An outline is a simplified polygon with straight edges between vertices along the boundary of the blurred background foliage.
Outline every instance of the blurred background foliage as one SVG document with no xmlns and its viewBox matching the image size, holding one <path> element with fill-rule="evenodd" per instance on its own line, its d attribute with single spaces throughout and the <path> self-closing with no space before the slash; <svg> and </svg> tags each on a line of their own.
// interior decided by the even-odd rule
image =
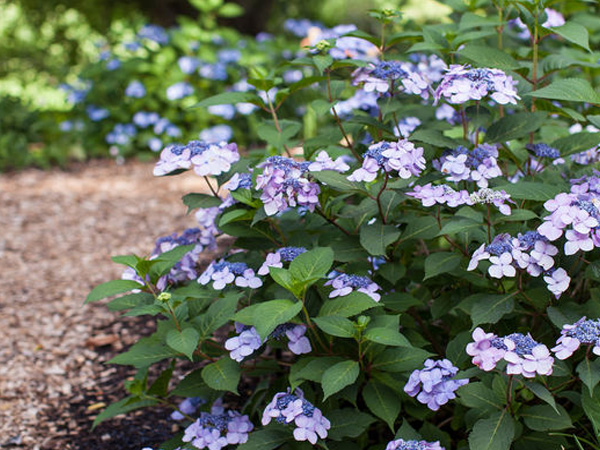
<svg viewBox="0 0 600 450">
<path fill-rule="evenodd" d="M 82 159 L 87 154 L 101 154 L 100 149 L 82 149 L 73 143 L 67 142 L 56 126 L 68 117 L 73 104 L 67 101 L 67 92 L 58 88 L 63 83 L 77 83 L 77 77 L 91 64 L 98 61 L 102 52 L 120 42 L 135 39 L 135 33 L 145 24 L 157 24 L 167 28 L 192 24 L 200 30 L 211 30 L 227 34 L 229 28 L 250 36 L 266 31 L 278 36 L 282 33 L 284 21 L 289 18 L 304 18 L 320 22 L 329 27 L 344 23 L 353 23 L 366 30 L 374 29 L 375 23 L 368 15 L 368 10 L 378 8 L 402 8 L 411 19 L 419 21 L 438 20 L 450 11 L 444 5 L 431 0 L 234 0 L 240 7 L 225 14 L 214 14 L 221 0 L 0 0 L 0 171 L 34 164 L 40 166 L 64 162 L 74 157 Z"/>
</svg>

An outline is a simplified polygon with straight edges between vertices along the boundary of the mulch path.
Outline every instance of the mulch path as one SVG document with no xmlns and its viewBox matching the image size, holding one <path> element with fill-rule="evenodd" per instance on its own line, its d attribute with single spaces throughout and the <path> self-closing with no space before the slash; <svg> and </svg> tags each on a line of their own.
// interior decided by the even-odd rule
<svg viewBox="0 0 600 450">
<path fill-rule="evenodd" d="M 147 254 L 152 250 L 155 238 L 195 225 L 193 216 L 185 216 L 186 209 L 179 198 L 187 192 L 204 192 L 203 181 L 190 173 L 176 177 L 156 178 L 152 177 L 152 164 L 133 162 L 120 166 L 111 161 L 95 161 L 64 171 L 27 170 L 19 173 L 0 175 L 0 417 L 0 448 L 43 450 L 92 450 L 99 449 L 139 450 L 145 446 L 155 446 L 173 434 L 174 426 L 165 410 L 144 411 L 111 420 L 91 431 L 91 424 L 98 411 L 98 403 L 110 403 L 124 396 L 122 381 L 133 373 L 129 368 L 103 364 L 139 337 L 153 332 L 154 324 L 143 317 L 123 318 L 107 310 L 103 303 L 83 305 L 86 295 L 95 285 L 120 276 L 121 268 L 110 261 L 111 254 Z"/>
</svg>

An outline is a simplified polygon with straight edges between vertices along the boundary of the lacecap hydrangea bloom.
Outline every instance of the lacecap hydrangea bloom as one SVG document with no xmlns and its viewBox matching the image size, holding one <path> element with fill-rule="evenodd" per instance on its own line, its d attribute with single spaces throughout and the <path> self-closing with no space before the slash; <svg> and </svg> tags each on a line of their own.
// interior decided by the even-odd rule
<svg viewBox="0 0 600 450">
<path fill-rule="evenodd" d="M 433 167 L 445 174 L 447 180 L 457 183 L 461 181 L 471 181 L 476 183 L 480 188 L 484 188 L 488 187 L 488 180 L 501 176 L 502 172 L 497 162 L 498 152 L 496 145 L 480 144 L 471 151 L 464 147 L 460 146 L 453 150 L 445 151 L 440 159 L 433 161 Z"/>
<path fill-rule="evenodd" d="M 197 280 L 199 284 L 206 285 L 212 282 L 213 289 L 218 290 L 222 290 L 228 285 L 234 284 L 239 287 L 248 287 L 254 289 L 262 286 L 262 280 L 256 276 L 254 270 L 248 267 L 247 263 L 239 262 L 229 262 L 222 260 L 218 262 L 213 261 Z"/>
<path fill-rule="evenodd" d="M 375 92 L 379 94 L 383 94 L 397 90 L 410 94 L 420 95 L 426 99 L 429 94 L 429 82 L 419 73 L 414 71 L 410 64 L 402 61 L 383 61 L 376 63 L 372 63 L 368 66 L 357 69 L 352 73 L 353 85 L 361 85 L 364 92 Z"/>
<path fill-rule="evenodd" d="M 185 170 L 193 168 L 196 173 L 201 176 L 217 176 L 229 171 L 231 169 L 231 165 L 238 161 L 240 157 L 235 143 L 208 143 L 201 141 L 192 141 L 185 145 L 171 145 L 162 150 L 160 158 L 155 167 L 153 172 L 155 176 L 162 176 L 177 170 Z"/>
<path fill-rule="evenodd" d="M 546 346 L 537 342 L 528 334 L 514 333 L 503 337 L 499 337 L 492 333 L 487 333 L 479 327 L 472 332 L 473 341 L 466 346 L 466 353 L 473 357 L 472 362 L 481 369 L 485 371 L 490 371 L 494 369 L 499 361 L 503 360 L 507 362 L 506 373 L 510 375 L 522 375 L 526 378 L 532 378 L 538 375 L 552 375 L 554 359 Z"/>
<path fill-rule="evenodd" d="M 293 433 L 295 440 L 300 441 L 309 441 L 312 445 L 316 444 L 318 437 L 325 439 L 331 426 L 329 420 L 323 416 L 321 411 L 305 399 L 303 393 L 300 389 L 296 389 L 293 395 L 288 388 L 288 392 L 277 393 L 265 409 L 262 418 L 262 424 L 267 425 L 273 419 L 282 424 L 290 424 L 293 422 L 295 426 Z"/>
<path fill-rule="evenodd" d="M 410 440 L 398 439 L 388 443 L 385 450 L 444 450 L 444 447 L 441 447 L 439 441 L 435 442 L 428 442 L 423 440 L 419 441 L 415 440 Z"/>
<path fill-rule="evenodd" d="M 462 386 L 469 383 L 469 379 L 454 379 L 458 372 L 458 368 L 454 366 L 449 359 L 437 360 L 429 359 L 425 361 L 423 369 L 413 371 L 403 390 L 411 397 L 416 397 L 419 402 L 426 405 L 430 409 L 436 411 L 450 400 L 456 398 L 455 391 Z"/>
<path fill-rule="evenodd" d="M 182 440 L 191 443 L 191 445 L 198 449 L 220 450 L 228 445 L 241 444 L 247 442 L 249 433 L 255 428 L 246 415 L 242 415 L 238 412 L 234 411 L 225 411 L 220 404 L 216 403 L 211 410 L 211 413 L 202 412 L 199 418 L 193 423 L 186 428 Z"/>
<path fill-rule="evenodd" d="M 273 332 L 263 341 L 257 331 L 255 327 L 235 322 L 235 330 L 238 335 L 228 339 L 225 343 L 224 347 L 230 352 L 230 358 L 238 362 L 251 355 L 263 345 L 272 339 L 281 340 L 284 336 L 288 338 L 288 349 L 293 353 L 297 355 L 309 353 L 312 351 L 310 342 L 305 335 L 307 330 L 305 325 L 288 323 L 277 326 Z"/>
<path fill-rule="evenodd" d="M 264 170 L 257 178 L 256 188 L 262 191 L 260 198 L 264 205 L 265 212 L 269 216 L 282 212 L 289 207 L 305 206 L 312 212 L 319 203 L 318 196 L 320 189 L 318 184 L 307 179 L 310 162 L 297 162 L 290 158 L 279 156 L 272 156 L 258 166 Z"/>
<path fill-rule="evenodd" d="M 266 255 L 265 261 L 259 269 L 257 273 L 260 275 L 265 275 L 269 274 L 269 267 L 282 268 L 284 262 L 289 262 L 293 261 L 296 257 L 303 253 L 304 253 L 308 250 L 303 247 L 284 247 Z"/>
<path fill-rule="evenodd" d="M 507 104 L 516 104 L 520 98 L 514 86 L 518 83 L 501 70 L 488 68 L 471 68 L 470 66 L 452 65 L 444 75 L 440 83 L 435 92 L 436 102 L 443 97 L 450 103 L 455 104 L 461 104 L 471 100 L 480 100 L 489 95 L 491 99 L 502 105 Z"/>
<path fill-rule="evenodd" d="M 416 185 L 411 192 L 405 194 L 421 201 L 423 206 L 428 207 L 438 204 L 445 204 L 450 207 L 456 207 L 464 205 L 487 204 L 491 204 L 498 208 L 503 215 L 511 215 L 511 209 L 507 202 L 514 203 L 508 194 L 503 190 L 495 190 L 488 188 L 483 188 L 478 191 L 471 193 L 466 190 L 461 190 L 457 191 L 447 185 L 434 185 L 430 183 L 422 186 Z"/>
<path fill-rule="evenodd" d="M 206 403 L 206 400 L 201 397 L 190 397 L 186 398 L 179 403 L 177 410 L 172 412 L 170 416 L 172 420 L 181 421 L 186 417 L 182 414 L 191 415 L 195 413 L 199 406 Z"/>
<path fill-rule="evenodd" d="M 561 331 L 561 335 L 552 349 L 558 359 L 563 360 L 568 358 L 582 345 L 592 346 L 592 352 L 600 357 L 600 319 L 589 320 L 584 316 L 573 324 L 565 324 Z"/>
<path fill-rule="evenodd" d="M 538 227 L 538 232 L 551 241 L 559 239 L 564 233 L 566 238 L 564 249 L 565 255 L 572 255 L 581 250 L 587 252 L 592 250 L 596 247 L 600 247 L 600 193 L 588 183 L 574 183 L 570 193 L 560 193 L 554 198 L 545 202 L 544 207 L 550 214 L 544 218 L 544 222 Z"/>
<path fill-rule="evenodd" d="M 386 172 L 397 171 L 399 177 L 406 180 L 412 176 L 419 176 L 421 172 L 425 169 L 426 160 L 423 156 L 423 148 L 417 147 L 412 143 L 404 139 L 397 142 L 388 142 L 384 141 L 371 145 L 363 155 L 362 167 L 354 171 L 347 180 L 359 182 L 364 181 L 369 182 L 375 180 L 378 174 L 381 168 Z"/>
<path fill-rule="evenodd" d="M 380 300 L 381 296 L 377 291 L 382 288 L 374 282 L 368 276 L 350 275 L 333 271 L 328 276 L 329 280 L 323 286 L 330 286 L 334 289 L 329 293 L 329 298 L 342 297 L 346 296 L 355 291 L 364 293 L 377 302 Z"/>
</svg>

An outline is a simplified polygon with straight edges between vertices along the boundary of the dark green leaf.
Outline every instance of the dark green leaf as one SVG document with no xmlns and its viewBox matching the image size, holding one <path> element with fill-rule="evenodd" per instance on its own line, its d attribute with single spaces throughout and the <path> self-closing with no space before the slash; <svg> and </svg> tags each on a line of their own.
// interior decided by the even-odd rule
<svg viewBox="0 0 600 450">
<path fill-rule="evenodd" d="M 193 360 L 193 354 L 197 347 L 200 337 L 199 333 L 195 329 L 190 327 L 180 331 L 175 329 L 171 330 L 167 333 L 166 340 L 167 345 L 176 351 L 185 355 L 191 360 Z"/>
<path fill-rule="evenodd" d="M 473 304 L 471 311 L 471 319 L 473 323 L 473 328 L 483 323 L 497 323 L 504 315 L 513 311 L 514 307 L 514 297 L 517 293 L 512 293 L 510 294 L 499 295 L 483 294 L 476 294 L 472 297 L 477 297 L 477 300 Z"/>
<path fill-rule="evenodd" d="M 589 34 L 587 30 L 584 26 L 577 23 L 572 22 L 568 22 L 563 25 L 556 27 L 551 27 L 550 30 L 564 38 L 569 41 L 591 52 L 589 44 Z"/>
<path fill-rule="evenodd" d="M 386 386 L 375 381 L 370 381 L 365 387 L 362 394 L 367 406 L 372 413 L 383 420 L 389 427 L 393 434 L 394 431 L 394 424 L 401 410 L 401 401 L 397 394 L 392 390 Z"/>
<path fill-rule="evenodd" d="M 351 321 L 346 318 L 339 316 L 327 316 L 315 318 L 313 320 L 321 330 L 330 335 L 345 338 L 352 338 L 356 333 L 355 327 Z"/>
<path fill-rule="evenodd" d="M 361 228 L 360 233 L 360 241 L 362 246 L 372 255 L 376 256 L 381 255 L 385 255 L 387 246 L 396 241 L 400 236 L 400 231 L 395 227 L 391 225 L 384 225 L 378 221 L 371 225 L 366 225 Z"/>
<path fill-rule="evenodd" d="M 239 365 L 228 356 L 224 356 L 224 357 L 215 362 L 205 366 L 202 370 L 202 377 L 208 386 L 215 390 L 232 392 L 236 394 L 238 393 L 237 388 L 241 375 L 241 369 Z"/>
<path fill-rule="evenodd" d="M 328 438 L 335 440 L 341 440 L 344 438 L 356 438 L 362 434 L 372 423 L 377 422 L 375 418 L 368 414 L 351 408 L 344 409 L 336 410 L 327 413 L 327 417 L 331 423 L 331 427 L 328 433 Z"/>
<path fill-rule="evenodd" d="M 319 313 L 319 317 L 328 316 L 334 316 L 349 317 L 360 313 L 368 309 L 378 306 L 378 303 L 366 294 L 358 292 L 354 292 L 341 298 L 325 301 Z"/>
<path fill-rule="evenodd" d="M 515 435 L 515 425 L 514 421 L 506 409 L 501 412 L 495 413 L 488 418 L 479 420 L 474 426 L 472 431 L 469 435 L 469 448 L 472 450 L 509 450 L 513 439 Z"/>
<path fill-rule="evenodd" d="M 535 91 L 523 95 L 539 98 L 577 102 L 583 102 L 587 103 L 600 104 L 600 95 L 594 89 L 587 80 L 580 78 L 568 78 L 556 80 L 549 85 Z"/>
<path fill-rule="evenodd" d="M 85 302 L 86 303 L 94 302 L 102 299 L 133 290 L 143 288 L 140 284 L 134 281 L 128 280 L 113 280 L 96 286 L 88 295 Z"/>
<path fill-rule="evenodd" d="M 325 400 L 330 396 L 341 390 L 345 387 L 355 382 L 359 374 L 359 364 L 355 361 L 344 361 L 339 363 L 338 363 L 326 370 L 323 374 L 321 381 Z"/>
<path fill-rule="evenodd" d="M 568 413 L 562 406 L 556 405 L 558 412 L 550 406 L 546 405 L 537 405 L 526 409 L 520 414 L 524 419 L 525 423 L 530 429 L 538 431 L 559 430 L 570 428 L 572 423 Z"/>
<path fill-rule="evenodd" d="M 545 112 L 540 112 L 530 113 L 524 112 L 506 116 L 493 123 L 488 129 L 486 133 L 486 141 L 493 143 L 499 143 L 521 138 L 538 129 L 545 123 L 547 116 Z"/>
<path fill-rule="evenodd" d="M 461 260 L 461 256 L 455 253 L 447 252 L 437 252 L 429 255 L 424 262 L 425 274 L 424 281 L 435 276 L 452 271 L 459 266 Z"/>
</svg>

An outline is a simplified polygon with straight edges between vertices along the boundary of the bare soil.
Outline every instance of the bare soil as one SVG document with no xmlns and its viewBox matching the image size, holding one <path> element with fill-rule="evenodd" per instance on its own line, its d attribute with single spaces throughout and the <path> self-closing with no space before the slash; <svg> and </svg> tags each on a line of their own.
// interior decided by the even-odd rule
<svg viewBox="0 0 600 450">
<path fill-rule="evenodd" d="M 132 373 L 128 368 L 103 364 L 140 336 L 151 333 L 155 325 L 144 317 L 124 318 L 107 310 L 103 303 L 83 305 L 86 295 L 95 285 L 120 276 L 121 268 L 111 262 L 110 256 L 117 254 L 149 254 L 156 238 L 194 225 L 194 216 L 186 216 L 181 196 L 189 192 L 204 192 L 203 180 L 190 173 L 175 177 L 157 178 L 152 177 L 152 164 L 133 162 L 120 166 L 111 161 L 96 161 L 65 171 L 28 170 L 0 177 L 0 447 L 37 450 L 91 450 L 100 449 L 139 450 L 146 446 L 156 446 L 174 432 L 172 421 L 166 421 L 168 411 L 154 410 L 112 420 L 91 431 L 91 423 L 103 406 L 125 396 L 121 381 Z"/>
</svg>

